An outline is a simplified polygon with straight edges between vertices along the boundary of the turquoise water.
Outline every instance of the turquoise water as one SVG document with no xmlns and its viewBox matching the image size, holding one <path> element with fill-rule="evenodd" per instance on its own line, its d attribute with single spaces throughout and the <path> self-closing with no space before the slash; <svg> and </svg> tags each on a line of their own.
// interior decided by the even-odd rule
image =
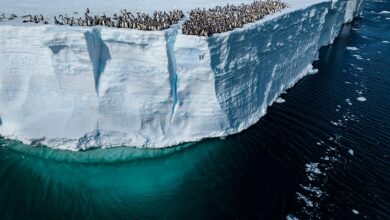
<svg viewBox="0 0 390 220">
<path fill-rule="evenodd" d="M 390 14 L 382 12 L 390 8 L 390 1 L 367 1 L 362 18 L 344 26 L 340 36 L 333 45 L 321 49 L 319 61 L 313 65 L 320 70 L 317 74 L 306 77 L 281 97 L 287 102 L 270 107 L 266 116 L 249 129 L 239 134 L 230 136 L 226 140 L 212 139 L 165 149 L 140 149 L 125 147 L 110 149 L 98 149 L 81 152 L 73 152 L 53 150 L 44 147 L 28 146 L 15 141 L 0 139 L 0 219 L 286 219 L 286 216 L 306 219 L 390 219 L 390 71 L 390 30 Z M 348 49 L 355 46 L 357 50 Z"/>
</svg>

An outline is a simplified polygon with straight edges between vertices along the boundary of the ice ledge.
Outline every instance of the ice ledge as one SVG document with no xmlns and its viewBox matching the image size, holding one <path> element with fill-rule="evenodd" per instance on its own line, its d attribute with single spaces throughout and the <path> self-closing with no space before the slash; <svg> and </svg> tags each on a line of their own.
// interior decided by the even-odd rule
<svg viewBox="0 0 390 220">
<path fill-rule="evenodd" d="M 210 137 L 218 137 L 240 132 L 257 122 L 266 112 L 267 107 L 273 103 L 280 94 L 308 73 L 320 47 L 332 43 L 339 33 L 342 25 L 361 13 L 363 0 L 335 0 L 293 5 L 293 7 L 242 28 L 208 38 L 180 34 L 180 25 L 161 32 L 150 32 L 105 28 L 76 28 L 52 26 L 24 27 L 0 26 L 0 61 L 0 135 L 32 144 L 41 143 L 53 148 L 75 150 L 97 147 L 129 146 L 144 147 L 165 147 Z M 198 59 L 202 53 L 204 59 Z"/>
</svg>

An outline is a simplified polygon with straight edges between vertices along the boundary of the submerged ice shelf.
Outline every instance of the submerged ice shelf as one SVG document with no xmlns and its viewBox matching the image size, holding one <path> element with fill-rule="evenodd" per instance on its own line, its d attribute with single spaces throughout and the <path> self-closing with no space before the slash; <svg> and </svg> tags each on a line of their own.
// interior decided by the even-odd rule
<svg viewBox="0 0 390 220">
<path fill-rule="evenodd" d="M 219 137 L 240 132 L 257 122 L 266 112 L 267 107 L 272 104 L 283 91 L 292 86 L 310 71 L 312 62 L 317 58 L 319 48 L 333 42 L 339 33 L 342 25 L 361 13 L 363 0 L 317 0 L 313 1 L 289 0 L 289 8 L 241 28 L 207 38 L 195 36 L 181 35 L 180 24 L 164 31 L 147 32 L 135 30 L 96 27 L 92 28 L 53 26 L 32 26 L 0 25 L 0 135 L 20 140 L 26 143 L 41 143 L 53 148 L 77 150 L 93 147 L 131 146 L 142 147 L 164 147 L 211 137 Z M 201 54 L 205 54 L 204 59 L 198 59 Z"/>
</svg>

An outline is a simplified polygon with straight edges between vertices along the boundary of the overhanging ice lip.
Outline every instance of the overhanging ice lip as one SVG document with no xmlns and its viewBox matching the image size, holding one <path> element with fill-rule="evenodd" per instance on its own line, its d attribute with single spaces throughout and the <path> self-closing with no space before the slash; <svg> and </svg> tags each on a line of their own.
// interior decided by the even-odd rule
<svg viewBox="0 0 390 220">
<path fill-rule="evenodd" d="M 361 13 L 363 0 L 313 1 L 289 0 L 289 8 L 239 29 L 220 34 L 216 34 L 209 38 L 180 34 L 180 24 L 164 31 L 154 32 L 108 28 L 91 28 L 50 26 L 25 26 L 5 24 L 0 25 L 0 115 L 1 119 L 0 134 L 6 137 L 20 140 L 26 143 L 38 142 L 53 148 L 75 150 L 97 147 L 129 146 L 144 147 L 165 147 L 210 137 L 219 137 L 240 132 L 258 121 L 266 112 L 267 107 L 284 91 L 292 86 L 310 70 L 312 62 L 317 58 L 319 48 L 333 42 L 339 33 L 342 25 Z M 198 54 L 205 54 L 205 58 L 199 61 Z"/>
</svg>

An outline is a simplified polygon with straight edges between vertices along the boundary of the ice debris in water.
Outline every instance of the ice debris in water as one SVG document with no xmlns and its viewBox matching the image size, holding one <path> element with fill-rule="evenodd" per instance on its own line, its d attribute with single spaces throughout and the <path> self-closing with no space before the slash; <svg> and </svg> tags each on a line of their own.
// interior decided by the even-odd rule
<svg viewBox="0 0 390 220">
<path fill-rule="evenodd" d="M 298 200 L 301 200 L 305 202 L 307 206 L 312 207 L 313 207 L 313 202 L 308 198 L 302 194 L 300 193 L 296 193 L 298 196 Z"/>
<path fill-rule="evenodd" d="M 321 174 L 321 172 L 319 168 L 318 167 L 319 163 L 309 163 L 307 164 L 306 165 L 306 172 L 310 173 Z"/>
<path fill-rule="evenodd" d="M 280 98 L 277 98 L 275 102 L 278 103 L 283 103 L 286 101 L 284 99 L 279 97 Z"/>
<path fill-rule="evenodd" d="M 359 55 L 354 54 L 353 56 L 357 59 L 362 60 L 363 58 Z"/>
<path fill-rule="evenodd" d="M 349 98 L 344 101 L 348 102 L 346 103 L 351 106 L 352 104 L 352 103 Z"/>
<path fill-rule="evenodd" d="M 359 215 L 359 211 L 358 211 L 354 209 L 352 209 L 352 212 L 357 215 L 358 213 Z"/>
<path fill-rule="evenodd" d="M 290 214 L 286 216 L 286 220 L 300 220 L 298 218 Z"/>
<path fill-rule="evenodd" d="M 362 97 L 358 97 L 357 100 L 361 102 L 365 102 L 367 99 L 365 97 L 361 96 Z"/>
<path fill-rule="evenodd" d="M 390 11 L 382 11 L 380 12 L 378 13 L 380 14 L 390 14 Z"/>
<path fill-rule="evenodd" d="M 390 43 L 389 41 L 382 41 L 382 43 L 386 43 L 386 44 Z"/>
<path fill-rule="evenodd" d="M 311 69 L 309 72 L 310 75 L 318 73 L 318 69 Z"/>
<path fill-rule="evenodd" d="M 356 47 L 346 47 L 347 50 L 355 51 L 359 49 Z"/>
<path fill-rule="evenodd" d="M 354 151 L 351 149 L 349 149 L 348 152 L 352 157 L 354 155 Z"/>
</svg>

